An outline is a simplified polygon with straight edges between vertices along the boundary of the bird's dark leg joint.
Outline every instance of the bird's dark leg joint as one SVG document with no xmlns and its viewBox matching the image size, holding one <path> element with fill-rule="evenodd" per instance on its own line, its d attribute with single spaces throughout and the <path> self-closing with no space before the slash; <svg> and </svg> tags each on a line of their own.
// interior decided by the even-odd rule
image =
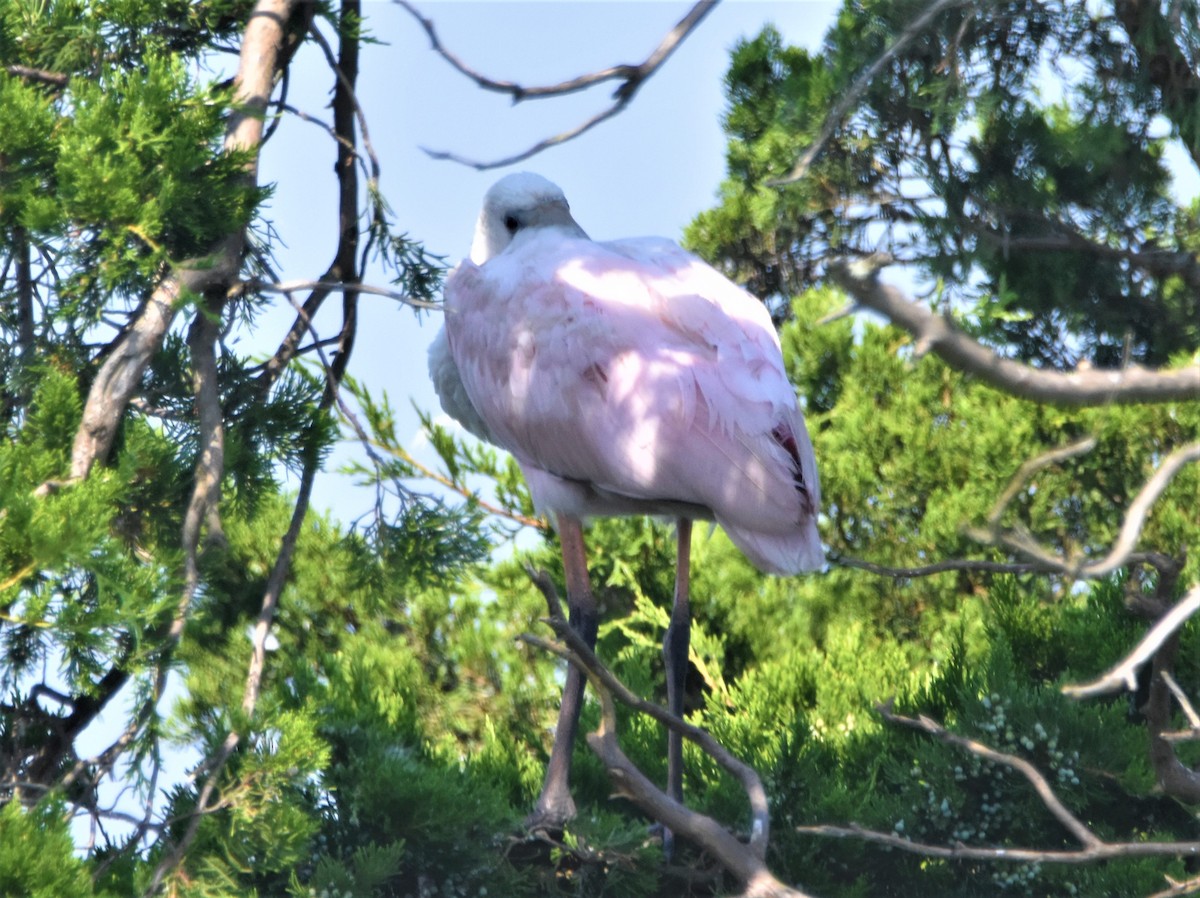
<svg viewBox="0 0 1200 898">
<path fill-rule="evenodd" d="M 576 632 L 589 648 L 593 648 L 596 642 L 598 631 L 599 616 L 595 609 L 573 607 L 570 612 L 569 627 Z"/>
</svg>

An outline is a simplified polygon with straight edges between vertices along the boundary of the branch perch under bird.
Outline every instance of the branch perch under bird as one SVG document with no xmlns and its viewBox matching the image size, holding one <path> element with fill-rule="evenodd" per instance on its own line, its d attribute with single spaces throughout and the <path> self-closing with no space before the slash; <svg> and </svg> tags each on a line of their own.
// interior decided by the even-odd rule
<svg viewBox="0 0 1200 898">
<path fill-rule="evenodd" d="M 746 884 L 746 895 L 778 896 L 782 898 L 804 898 L 804 894 L 781 883 L 768 871 L 765 861 L 770 831 L 766 792 L 755 770 L 735 757 L 709 734 L 666 709 L 637 697 L 600 661 L 563 615 L 557 591 L 547 573 L 527 567 L 528 575 L 546 599 L 549 613 L 546 621 L 565 645 L 554 644 L 529 633 L 521 635 L 523 641 L 563 658 L 587 676 L 601 702 L 602 714 L 598 729 L 586 737 L 590 747 L 604 763 L 616 790 L 653 818 L 712 854 L 724 867 Z M 622 751 L 617 736 L 616 701 L 647 715 L 696 744 L 741 783 L 751 805 L 752 819 L 748 842 L 741 841 L 712 818 L 690 810 L 651 783 Z"/>
</svg>

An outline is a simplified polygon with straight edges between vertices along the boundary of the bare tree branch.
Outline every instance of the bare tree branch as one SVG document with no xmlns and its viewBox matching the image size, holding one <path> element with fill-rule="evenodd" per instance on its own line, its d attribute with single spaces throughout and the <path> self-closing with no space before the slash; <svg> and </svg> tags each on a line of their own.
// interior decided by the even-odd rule
<svg viewBox="0 0 1200 898">
<path fill-rule="evenodd" d="M 510 95 L 514 102 L 571 94 L 606 81 L 616 80 L 621 82 L 613 93 L 614 103 L 579 125 L 539 142 L 525 151 L 502 159 L 486 162 L 469 159 L 450 152 L 425 150 L 434 159 L 454 161 L 481 170 L 497 168 L 520 162 L 549 148 L 575 138 L 624 110 L 640 88 L 660 67 L 717 4 L 718 0 L 699 0 L 664 37 L 652 53 L 640 65 L 623 64 L 580 76 L 552 85 L 527 87 L 513 82 L 493 79 L 474 70 L 443 45 L 431 19 L 424 18 L 408 0 L 394 0 L 419 22 L 430 39 L 433 50 L 443 57 L 448 63 L 483 89 Z"/>
<path fill-rule="evenodd" d="M 915 338 L 917 352 L 933 350 L 948 364 L 1017 397 L 1064 406 L 1089 406 L 1111 404 L 1150 403 L 1200 399 L 1200 362 L 1183 369 L 1154 371 L 1135 366 L 1119 370 L 1090 369 L 1062 372 L 1039 369 L 1000 356 L 967 335 L 950 320 L 909 299 L 896 287 L 881 283 L 877 277 L 879 269 L 891 261 L 890 257 L 880 254 L 856 262 L 836 261 L 828 266 L 829 276 L 863 305 L 884 315 Z"/>
<path fill-rule="evenodd" d="M 1147 516 L 1153 504 L 1161 495 L 1181 468 L 1187 464 L 1200 460 L 1200 440 L 1174 450 L 1163 461 L 1130 504 L 1117 539 L 1107 556 L 1101 560 L 1080 568 L 1081 574 L 1088 577 L 1103 576 L 1123 565 L 1140 537 Z"/>
<path fill-rule="evenodd" d="M 1200 877 L 1194 877 L 1187 880 L 1179 881 L 1169 876 L 1165 877 L 1169 885 L 1167 889 L 1154 893 L 1146 898 L 1178 898 L 1200 892 Z"/>
<path fill-rule="evenodd" d="M 145 301 L 100 368 L 89 392 L 80 426 L 76 433 L 72 455 L 71 478 L 86 477 L 95 461 L 105 458 L 115 438 L 121 415 L 141 381 L 142 375 L 152 356 L 158 350 L 184 296 L 207 283 L 210 270 L 180 269 L 168 276 Z"/>
<path fill-rule="evenodd" d="M 1097 445 L 1094 437 L 1089 436 L 1070 444 L 1049 450 L 1025 461 L 1020 467 L 994 505 L 987 521 L 989 528 L 997 528 L 1007 508 L 1020 492 L 1024 490 L 1028 482 L 1036 473 L 1048 467 L 1090 452 Z"/>
<path fill-rule="evenodd" d="M 931 719 L 923 715 L 916 719 L 896 714 L 886 707 L 878 707 L 878 711 L 885 721 L 922 731 L 947 744 L 964 749 L 984 759 L 1010 767 L 1025 777 L 1048 810 L 1071 835 L 1085 847 L 1097 847 L 1101 840 L 1096 836 L 1062 804 L 1048 782 L 1034 766 L 1023 758 L 995 750 L 974 740 L 952 733 Z"/>
<path fill-rule="evenodd" d="M 1200 718 L 1188 697 L 1172 675 L 1164 670 L 1161 675 L 1162 679 L 1178 703 L 1189 723 L 1192 730 L 1200 733 Z"/>
<path fill-rule="evenodd" d="M 381 166 L 371 141 L 367 120 L 354 88 L 354 82 L 357 76 L 357 55 L 354 59 L 352 77 L 346 73 L 329 43 L 314 22 L 310 24 L 309 33 L 321 49 L 330 68 L 334 73 L 338 81 L 339 97 L 348 107 L 357 123 L 363 146 L 370 161 L 369 177 L 372 183 L 378 182 L 381 172 Z M 357 157 L 357 142 L 346 138 L 345 134 L 348 130 L 342 122 L 335 126 L 334 135 L 350 157 Z M 343 53 L 347 45 L 343 41 Z"/>
<path fill-rule="evenodd" d="M 832 551 L 827 554 L 827 559 L 832 565 L 862 570 L 875 574 L 896 579 L 907 579 L 924 577 L 950 572 L 971 572 L 1009 574 L 1048 573 L 1056 571 L 1055 567 L 1036 562 L 999 562 L 976 559 L 954 559 L 913 567 L 894 567 L 840 554 Z"/>
<path fill-rule="evenodd" d="M 395 300 L 416 309 L 427 310 L 441 310 L 441 304 L 415 298 L 404 293 L 387 288 L 358 283 L 350 284 L 324 277 L 320 279 L 308 281 L 298 280 L 276 283 L 266 282 L 254 279 L 246 281 L 243 286 L 247 291 L 287 294 L 309 290 L 322 290 L 336 292 L 350 292 L 375 295 Z"/>
<path fill-rule="evenodd" d="M 1102 842 L 1095 846 L 1073 850 L 1047 850 L 1024 848 L 971 846 L 960 843 L 950 846 L 919 842 L 897 834 L 872 830 L 857 826 L 812 825 L 796 827 L 796 832 L 824 837 L 857 839 L 898 849 L 924 856 L 955 860 L 974 860 L 1031 863 L 1084 864 L 1104 860 L 1133 857 L 1200 857 L 1200 842 Z"/>
<path fill-rule="evenodd" d="M 595 115 L 579 125 L 540 141 L 522 152 L 506 157 L 486 162 L 477 161 L 448 151 L 438 151 L 422 148 L 431 158 L 441 161 L 452 161 L 482 171 L 512 165 L 523 161 L 552 147 L 566 142 L 579 136 L 622 111 L 628 101 L 621 101 Z"/>
<path fill-rule="evenodd" d="M 1088 438 L 1063 448 L 1052 450 L 1024 463 L 989 515 L 987 528 L 968 530 L 972 538 L 985 543 L 996 542 L 1030 557 L 1047 568 L 1075 579 L 1093 579 L 1102 577 L 1129 563 L 1151 508 L 1177 474 L 1185 465 L 1200 459 L 1200 442 L 1187 444 L 1171 452 L 1142 487 L 1129 506 L 1118 537 L 1107 554 L 1097 561 L 1086 563 L 1082 560 L 1062 560 L 1025 533 L 1000 530 L 999 522 L 1007 505 L 1020 491 L 1033 473 L 1049 465 L 1089 450 L 1095 443 Z M 1142 554 L 1139 559 L 1154 561 L 1153 556 Z"/>
<path fill-rule="evenodd" d="M 1177 628 L 1164 639 L 1161 646 L 1153 655 L 1149 691 L 1141 710 L 1144 715 L 1150 739 L 1149 756 L 1158 784 L 1165 794 L 1178 801 L 1193 805 L 1200 803 L 1200 771 L 1180 757 L 1175 742 L 1167 738 L 1173 723 L 1173 696 L 1168 684 L 1179 653 L 1180 633 Z"/>
<path fill-rule="evenodd" d="M 970 846 L 959 843 L 949 846 L 914 841 L 895 832 L 888 833 L 866 829 L 858 826 L 803 826 L 795 828 L 797 832 L 826 837 L 859 839 L 929 857 L 959 860 L 977 860 L 1040 863 L 1080 864 L 1115 858 L 1140 857 L 1200 857 L 1200 842 L 1104 842 L 1062 804 L 1047 781 L 1035 767 L 1023 758 L 996 750 L 976 741 L 951 733 L 928 717 L 912 718 L 895 714 L 884 706 L 877 710 L 886 721 L 924 732 L 941 741 L 1017 771 L 1030 783 L 1047 809 L 1081 844 L 1081 848 L 1073 850 L 1047 850 L 1023 848 Z"/>
<path fill-rule="evenodd" d="M 435 482 L 481 508 L 489 514 L 507 519 L 521 526 L 528 527 L 543 533 L 547 532 L 550 528 L 548 521 L 543 517 L 534 518 L 504 508 L 484 500 L 462 483 L 440 473 L 419 462 L 404 447 L 382 445 L 368 436 L 355 417 L 354 423 L 361 439 L 393 456 L 416 470 L 424 477 Z"/>
<path fill-rule="evenodd" d="M 5 65 L 5 70 L 8 74 L 57 87 L 65 87 L 71 78 L 66 74 L 15 64 Z"/>
<path fill-rule="evenodd" d="M 1137 670 L 1152 658 L 1168 637 L 1179 630 L 1200 608 L 1200 586 L 1195 586 L 1168 613 L 1164 615 L 1128 655 L 1097 680 L 1085 684 L 1064 686 L 1062 690 L 1066 695 L 1080 699 L 1122 690 L 1135 691 Z"/>
</svg>

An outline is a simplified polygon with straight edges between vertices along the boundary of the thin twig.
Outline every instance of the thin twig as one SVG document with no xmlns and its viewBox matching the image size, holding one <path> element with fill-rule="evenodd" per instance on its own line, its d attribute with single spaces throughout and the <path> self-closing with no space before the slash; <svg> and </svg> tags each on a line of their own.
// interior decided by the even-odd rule
<svg viewBox="0 0 1200 898">
<path fill-rule="evenodd" d="M 1077 699 L 1086 698 L 1121 690 L 1135 691 L 1137 684 L 1137 670 L 1154 656 L 1163 643 L 1200 609 L 1200 585 L 1191 589 L 1168 613 L 1164 615 L 1129 654 L 1097 680 L 1080 685 L 1069 685 L 1062 688 L 1063 693 Z"/>
<path fill-rule="evenodd" d="M 371 439 L 362 430 L 359 437 L 368 439 L 371 444 L 399 459 L 419 471 L 421 475 L 452 491 L 492 515 L 508 519 L 520 525 L 544 532 L 550 529 L 545 518 L 534 518 L 506 509 L 482 499 L 463 484 L 448 477 L 424 465 L 413 457 L 404 447 L 382 445 Z"/>
<path fill-rule="evenodd" d="M 577 126 L 538 142 L 527 150 L 505 158 L 486 162 L 470 159 L 450 152 L 425 150 L 434 159 L 454 161 L 481 171 L 506 166 L 522 161 L 547 149 L 575 138 L 624 110 L 644 83 L 653 75 L 717 4 L 718 0 L 698 0 L 665 36 L 652 53 L 639 65 L 618 65 L 576 77 L 556 84 L 541 86 L 524 86 L 514 82 L 494 79 L 480 73 L 468 65 L 443 45 L 432 21 L 424 17 L 408 0 L 393 0 L 417 20 L 431 41 L 432 49 L 458 71 L 483 89 L 508 94 L 514 102 L 571 94 L 606 81 L 616 80 L 621 82 L 613 92 L 614 103 Z"/>
<path fill-rule="evenodd" d="M 272 105 L 304 122 L 312 125 L 322 130 L 338 144 L 354 155 L 364 175 L 371 179 L 371 160 L 365 158 L 357 150 L 352 143 L 337 133 L 334 127 L 328 123 L 296 107 L 281 101 L 276 101 Z M 276 116 L 275 121 L 280 120 L 281 116 Z"/>
<path fill-rule="evenodd" d="M 1096 438 L 1089 436 L 1066 445 L 1049 450 L 1025 461 L 1020 467 L 994 505 L 987 519 L 988 527 L 997 528 L 1007 508 L 1035 474 L 1051 466 L 1088 453 L 1097 445 Z"/>
<path fill-rule="evenodd" d="M 351 102 L 359 129 L 363 146 L 370 161 L 369 179 L 373 184 L 378 182 L 381 172 L 381 166 L 371 140 L 366 117 L 353 86 L 339 64 L 336 55 L 314 20 L 310 25 L 309 32 L 322 51 L 328 64 Z M 357 156 L 357 148 L 352 145 L 348 149 Z M 345 139 L 339 136 L 339 140 Z"/>
<path fill-rule="evenodd" d="M 552 147 L 574 139 L 622 111 L 626 100 L 609 107 L 574 127 L 542 140 L 525 150 L 510 156 L 486 162 L 476 160 L 456 154 L 450 151 L 434 150 L 422 147 L 423 151 L 433 159 L 440 161 L 450 161 L 482 171 L 512 165 L 532 157 Z"/>
<path fill-rule="evenodd" d="M 426 310 L 441 310 L 441 304 L 418 299 L 401 292 L 366 284 L 326 280 L 296 280 L 279 283 L 268 282 L 257 279 L 250 279 L 243 282 L 244 289 L 248 291 L 258 291 L 271 293 L 286 294 L 311 290 L 320 290 L 336 292 L 349 292 L 376 295 L 395 300 L 414 308 Z"/>
</svg>

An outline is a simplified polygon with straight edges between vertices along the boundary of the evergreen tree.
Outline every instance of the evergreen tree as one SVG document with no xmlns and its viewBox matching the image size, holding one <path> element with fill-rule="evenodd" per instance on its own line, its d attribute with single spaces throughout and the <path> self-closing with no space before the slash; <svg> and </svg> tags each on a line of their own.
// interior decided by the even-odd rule
<svg viewBox="0 0 1200 898">
<path fill-rule="evenodd" d="M 441 269 L 418 245 L 395 233 L 376 185 L 358 183 L 353 98 L 362 9 L 274 0 L 17 3 L 0 7 L 0 653 L 0 893 L 18 895 L 711 895 L 742 885 L 701 851 L 685 847 L 682 867 L 666 867 L 634 803 L 615 798 L 606 766 L 581 742 L 573 768 L 579 815 L 557 841 L 518 835 L 541 779 L 557 702 L 559 663 L 518 636 L 541 632 L 546 605 L 524 565 L 563 579 L 552 532 L 536 517 L 512 460 L 426 423 L 453 501 L 422 500 L 406 484 L 428 474 L 404 451 L 388 401 L 350 378 L 362 258 L 377 257 L 408 297 L 435 298 Z M 817 895 L 1152 894 L 1166 876 L 1196 884 L 1182 853 L 1127 848 L 1192 839 L 1196 755 L 1163 672 L 1194 696 L 1199 672 L 1196 626 L 1186 625 L 1141 667 L 1143 692 L 1078 701 L 1059 688 L 1098 677 L 1197 581 L 1197 465 L 1180 465 L 1137 527 L 1135 555 L 1096 573 L 1151 474 L 1196 445 L 1200 398 L 1042 403 L 923 345 L 920 317 L 888 323 L 842 315 L 848 296 L 868 304 L 872 281 L 837 262 L 886 249 L 906 291 L 922 291 L 955 338 L 1081 382 L 1107 367 L 1169 379 L 1198 367 L 1198 203 L 1174 196 L 1167 158 L 1200 164 L 1200 31 L 1194 2 L 1113 4 L 848 2 L 818 54 L 787 47 L 771 28 L 735 47 L 727 79 L 728 174 L 719 203 L 689 228 L 691 245 L 763 298 L 780 322 L 785 358 L 805 403 L 821 470 L 830 569 L 819 577 L 782 580 L 759 576 L 719 531 L 694 536 L 694 627 L 687 715 L 762 776 L 774 813 L 768 867 Z M 271 132 L 266 101 L 317 17 L 336 36 L 333 116 L 342 229 L 323 283 L 305 296 L 306 315 L 345 289 L 337 352 L 317 365 L 302 318 L 265 364 L 239 356 L 221 332 L 250 330 L 275 278 L 254 161 Z M 636 694 L 662 701 L 661 641 L 672 589 L 672 537 L 658 521 L 597 521 L 588 535 L 593 580 L 605 614 L 597 653 Z M 338 435 L 335 395 L 354 398 L 376 454 L 358 472 L 380 489 L 380 509 L 366 528 L 349 528 L 307 510 L 312 479 Z M 686 802 L 743 835 L 750 825 L 745 790 L 708 755 L 686 746 Z M 1029 762 L 1109 854 L 1096 863 L 1054 863 L 1079 840 L 1005 758 Z M 656 783 L 666 776 L 661 727 L 624 708 L 617 729 L 624 753 Z M 250 47 L 230 82 L 199 77 L 208 53 Z M 183 749 L 199 757 L 194 777 L 160 795 L 163 762 Z M 100 718 L 116 722 L 106 748 L 84 753 L 79 736 Z M 809 146 L 820 148 L 801 180 L 781 185 Z M 1049 856 L 1000 862 L 996 849 Z M 582 726 L 596 729 L 601 708 L 589 702 Z"/>
</svg>

